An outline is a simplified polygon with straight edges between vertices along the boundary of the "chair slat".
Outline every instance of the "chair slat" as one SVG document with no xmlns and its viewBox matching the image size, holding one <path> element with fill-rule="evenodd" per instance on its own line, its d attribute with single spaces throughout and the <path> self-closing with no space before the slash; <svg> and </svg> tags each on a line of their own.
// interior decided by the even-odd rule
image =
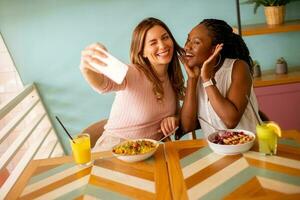
<svg viewBox="0 0 300 200">
<path fill-rule="evenodd" d="M 28 130 L 20 135 L 10 146 L 1 157 L 0 160 L 0 169 L 4 168 L 10 161 L 13 157 L 18 151 L 29 137 L 30 137 L 32 133 L 44 118 L 45 118 L 46 114 L 44 113 L 38 120 L 38 121 L 31 126 Z M 37 150 L 38 149 L 34 150 L 37 151 Z"/>
<path fill-rule="evenodd" d="M 51 139 L 51 134 L 53 133 L 50 133 L 45 140 L 41 147 L 38 151 L 35 157 L 34 156 L 35 161 L 36 159 L 40 159 L 49 158 L 51 154 L 54 150 L 55 146 L 56 145 L 58 141 L 57 139 L 55 140 Z M 50 141 L 52 142 L 49 142 Z"/>
<path fill-rule="evenodd" d="M 0 143 L 1 143 L 8 137 L 9 133 L 15 129 L 19 124 L 33 109 L 40 101 L 39 99 L 36 99 L 30 106 L 19 114 L 4 127 L 0 132 Z"/>
<path fill-rule="evenodd" d="M 33 141 L 31 146 L 27 149 L 22 158 L 10 175 L 4 184 L 0 189 L 0 199 L 4 199 L 7 194 L 20 176 L 28 164 L 35 155 L 36 153 L 36 149 L 38 149 L 42 144 L 47 135 L 51 132 L 51 128 L 48 129 L 50 130 L 41 133 L 37 133 L 36 140 Z"/>
<path fill-rule="evenodd" d="M 5 104 L 4 105 L 0 105 L 0 119 L 1 119 L 8 113 L 18 104 L 29 94 L 34 90 L 34 85 L 32 84 L 27 86 L 24 89 L 12 99 Z"/>
<path fill-rule="evenodd" d="M 64 154 L 63 150 L 60 143 L 58 142 L 55 147 L 53 152 L 52 153 L 50 157 L 54 157 L 63 156 Z"/>
<path fill-rule="evenodd" d="M 9 176 L 0 189 L 0 199 L 4 199 L 31 160 L 36 157 L 41 157 L 46 158 L 59 155 L 60 156 L 65 154 L 64 150 L 54 129 L 44 105 L 39 94 L 39 92 L 34 83 L 27 86 L 18 94 L 8 102 L 0 105 L 0 120 L 7 116 L 7 119 L 11 114 L 13 116 L 0 131 L 0 144 L 10 142 L 8 148 L 4 149 L 4 152 L 0 158 L 0 170 L 9 167 L 13 169 Z M 15 130 L 23 121 L 27 128 L 14 138 L 13 138 Z M 25 120 L 31 114 L 38 115 L 33 122 L 32 120 L 27 124 Z M 25 149 L 24 144 L 30 140 L 30 144 Z M 27 105 L 23 108 L 19 110 L 18 107 L 23 105 L 24 102 Z M 26 152 L 21 155 L 22 159 L 17 158 L 24 150 Z M 41 106 L 42 110 L 36 110 Z M 48 137 L 49 141 L 45 142 Z M 47 147 L 40 148 L 44 145 Z M 52 139 L 53 143 L 49 142 Z"/>
</svg>

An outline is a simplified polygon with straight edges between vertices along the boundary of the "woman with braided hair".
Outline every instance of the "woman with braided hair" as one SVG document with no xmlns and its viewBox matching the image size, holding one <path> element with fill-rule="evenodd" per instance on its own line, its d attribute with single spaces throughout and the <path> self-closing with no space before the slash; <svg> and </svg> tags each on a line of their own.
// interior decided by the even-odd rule
<svg viewBox="0 0 300 200">
<path fill-rule="evenodd" d="M 184 132 L 188 132 L 196 129 L 199 120 L 200 125 L 205 135 L 216 131 L 204 122 L 201 118 L 207 121 L 217 128 L 222 129 L 234 128 L 243 129 L 255 132 L 256 120 L 255 115 L 246 97 L 247 96 L 254 105 L 256 113 L 258 110 L 258 104 L 253 90 L 252 75 L 252 60 L 249 55 L 249 51 L 245 43 L 241 37 L 233 32 L 231 27 L 224 21 L 216 19 L 206 19 L 193 28 L 189 34 L 184 48 L 186 53 L 182 60 L 184 64 L 188 77 L 186 94 L 181 112 L 181 124 Z"/>
</svg>

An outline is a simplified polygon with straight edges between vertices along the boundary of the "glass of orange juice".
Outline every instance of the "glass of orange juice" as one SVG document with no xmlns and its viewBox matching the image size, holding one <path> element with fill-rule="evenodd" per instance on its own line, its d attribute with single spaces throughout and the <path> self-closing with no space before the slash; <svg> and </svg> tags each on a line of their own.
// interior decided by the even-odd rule
<svg viewBox="0 0 300 200">
<path fill-rule="evenodd" d="M 70 140 L 72 152 L 74 160 L 77 164 L 83 165 L 87 165 L 91 164 L 91 151 L 90 138 L 89 134 L 85 133 L 82 133 L 73 138 L 73 142 L 72 140 Z"/>
<path fill-rule="evenodd" d="M 281 130 L 279 126 L 279 125 L 274 122 L 267 122 L 260 125 L 257 125 L 256 128 L 257 136 L 259 144 L 259 152 L 265 155 L 276 155 L 277 151 L 277 141 L 279 136 L 280 138 L 281 134 Z"/>
</svg>

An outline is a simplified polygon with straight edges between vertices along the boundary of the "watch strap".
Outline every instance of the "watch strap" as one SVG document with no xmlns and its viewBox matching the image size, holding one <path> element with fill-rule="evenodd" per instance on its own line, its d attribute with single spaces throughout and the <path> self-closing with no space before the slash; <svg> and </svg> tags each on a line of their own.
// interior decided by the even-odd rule
<svg viewBox="0 0 300 200">
<path fill-rule="evenodd" d="M 203 83 L 202 82 L 203 88 L 204 88 L 214 85 L 214 83 L 212 79 L 209 79 L 209 80 Z"/>
</svg>

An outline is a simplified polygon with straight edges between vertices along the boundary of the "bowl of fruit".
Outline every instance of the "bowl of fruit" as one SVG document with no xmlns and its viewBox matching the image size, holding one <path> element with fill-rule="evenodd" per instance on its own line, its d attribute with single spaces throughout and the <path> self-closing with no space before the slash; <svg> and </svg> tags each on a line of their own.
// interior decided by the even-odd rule
<svg viewBox="0 0 300 200">
<path fill-rule="evenodd" d="M 255 134 L 251 132 L 246 130 L 234 129 L 227 129 L 229 130 L 224 130 L 215 132 L 209 135 L 207 139 L 208 144 L 209 146 L 215 153 L 225 155 L 233 155 L 242 153 L 247 151 L 253 146 L 255 139 Z"/>
<path fill-rule="evenodd" d="M 149 139 L 137 139 L 133 140 L 127 140 L 113 147 L 112 152 L 113 155 L 117 158 L 123 161 L 128 162 L 136 162 L 144 160 L 152 156 L 156 151 L 159 145 L 159 142 L 155 140 Z"/>
</svg>

